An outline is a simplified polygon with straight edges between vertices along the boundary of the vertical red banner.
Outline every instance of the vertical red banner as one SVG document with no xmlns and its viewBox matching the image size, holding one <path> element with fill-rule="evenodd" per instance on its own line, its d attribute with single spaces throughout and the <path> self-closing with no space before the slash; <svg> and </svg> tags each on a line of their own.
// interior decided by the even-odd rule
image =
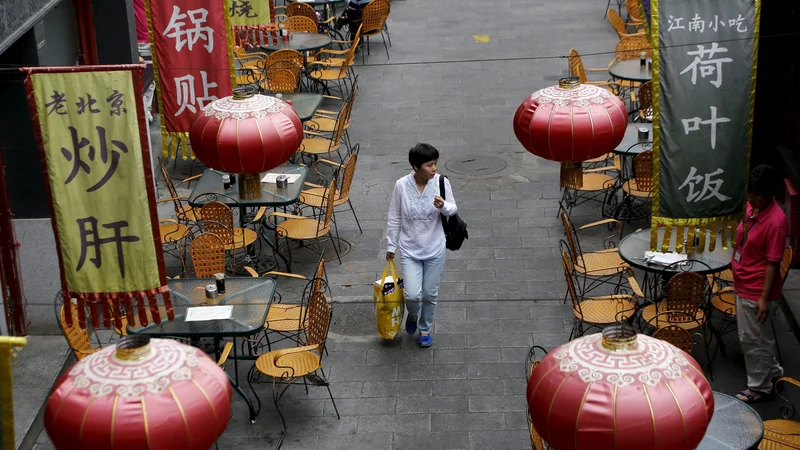
<svg viewBox="0 0 800 450">
<path fill-rule="evenodd" d="M 235 80 L 232 57 L 229 50 L 233 44 L 231 28 L 229 19 L 230 1 L 185 0 L 159 1 L 146 0 L 146 6 L 156 83 L 158 88 L 159 110 L 161 114 L 162 150 L 164 158 L 177 157 L 179 143 L 182 157 L 186 159 L 190 157 L 188 133 L 192 120 L 197 112 L 216 99 L 231 95 Z"/>
</svg>

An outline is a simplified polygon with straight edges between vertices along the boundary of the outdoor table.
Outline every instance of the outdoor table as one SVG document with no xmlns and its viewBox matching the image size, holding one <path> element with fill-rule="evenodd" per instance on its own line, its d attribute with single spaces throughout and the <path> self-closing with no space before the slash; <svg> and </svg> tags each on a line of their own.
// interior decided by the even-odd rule
<svg viewBox="0 0 800 450">
<path fill-rule="evenodd" d="M 322 7 L 323 15 L 323 20 L 327 20 L 330 16 L 334 9 L 336 4 L 344 3 L 348 0 L 287 0 L 291 3 L 298 1 L 309 5 L 317 9 L 317 7 Z"/>
<path fill-rule="evenodd" d="M 304 65 L 308 66 L 307 56 L 307 52 L 318 50 L 331 44 L 333 39 L 326 34 L 316 33 L 290 33 L 288 41 L 284 42 L 281 37 L 275 40 L 273 44 L 263 47 L 268 52 L 272 52 L 285 49 L 292 49 L 301 52 L 304 58 Z"/>
<path fill-rule="evenodd" d="M 229 277 L 225 280 L 226 292 L 213 299 L 206 298 L 204 286 L 215 283 L 213 279 L 179 279 L 167 280 L 175 314 L 174 321 L 163 320 L 160 324 L 151 323 L 143 327 L 136 327 L 135 321 L 129 321 L 128 333 L 157 337 L 179 337 L 192 339 L 203 338 L 214 338 L 216 343 L 225 338 L 231 338 L 252 336 L 262 331 L 274 294 L 276 283 L 272 278 L 238 277 Z M 232 305 L 231 318 L 205 321 L 186 321 L 187 309 L 191 307 L 206 306 L 212 305 Z M 234 341 L 233 351 L 235 377 L 229 377 L 232 386 L 247 403 L 251 421 L 255 421 L 255 410 L 252 403 L 239 384 L 238 359 L 254 359 L 254 357 L 240 356 Z M 166 319 L 166 313 L 161 315 Z"/>
<path fill-rule="evenodd" d="M 652 81 L 652 69 L 647 65 L 641 67 L 640 62 L 638 58 L 628 60 L 618 61 L 611 65 L 608 70 L 609 74 L 614 78 L 627 81 L 640 82 Z"/>
<path fill-rule="evenodd" d="M 623 184 L 626 180 L 625 175 L 632 173 L 632 162 L 634 157 L 648 150 L 652 150 L 652 134 L 653 132 L 651 123 L 632 123 L 627 126 L 622 142 L 611 152 L 619 156 L 619 172 L 616 183 L 613 190 L 609 195 L 616 196 L 622 189 Z M 648 216 L 637 215 L 628 207 L 623 209 L 621 204 L 615 205 L 609 202 L 604 206 L 603 213 L 604 217 L 611 217 L 619 220 L 628 221 Z M 638 130 L 641 127 L 649 129 L 648 141 L 640 142 L 638 136 Z"/>
<path fill-rule="evenodd" d="M 292 105 L 301 121 L 304 122 L 310 120 L 314 115 L 321 104 L 323 99 L 322 94 L 310 93 L 281 93 L 283 102 L 292 101 Z M 275 93 L 265 92 L 264 95 L 275 96 Z"/>
<path fill-rule="evenodd" d="M 714 392 L 715 407 L 713 416 L 705 435 L 697 450 L 712 450 L 729 448 L 746 450 L 756 449 L 763 435 L 763 421 L 755 410 L 748 405 L 729 395 L 718 392 Z"/>
<path fill-rule="evenodd" d="M 647 150 L 652 150 L 653 132 L 652 123 L 630 123 L 627 127 L 622 141 L 612 152 L 620 155 L 633 157 Z M 648 139 L 644 145 L 636 145 L 642 143 L 638 137 L 638 128 L 647 128 L 649 131 Z"/>
<path fill-rule="evenodd" d="M 222 178 L 225 173 L 212 169 L 205 170 L 189 197 L 188 202 L 192 207 L 201 207 L 204 203 L 213 199 L 229 206 L 240 208 L 240 221 L 243 225 L 246 221 L 246 208 L 270 207 L 274 208 L 288 206 L 297 203 L 308 174 L 308 168 L 302 165 L 286 164 L 260 174 L 262 178 L 268 173 L 283 174 L 300 174 L 299 178 L 293 183 L 288 184 L 287 188 L 279 189 L 275 183 L 261 183 L 262 193 L 260 198 L 252 200 L 244 200 L 240 198 L 237 183 L 225 191 Z M 275 229 L 266 225 L 261 228 L 262 236 L 267 243 L 288 267 L 288 259 L 278 250 L 277 241 L 274 242 L 262 232 L 266 229 L 274 230 Z M 215 198 L 214 194 L 221 194 Z"/>
</svg>

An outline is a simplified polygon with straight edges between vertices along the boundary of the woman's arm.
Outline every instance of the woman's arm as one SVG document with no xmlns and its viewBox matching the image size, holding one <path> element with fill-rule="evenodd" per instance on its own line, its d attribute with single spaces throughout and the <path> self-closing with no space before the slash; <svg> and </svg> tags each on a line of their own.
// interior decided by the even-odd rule
<svg viewBox="0 0 800 450">
<path fill-rule="evenodd" d="M 386 230 L 387 248 L 387 252 L 394 253 L 397 249 L 401 223 L 401 210 L 402 194 L 398 185 L 396 182 L 392 195 L 389 207 Z"/>
<path fill-rule="evenodd" d="M 444 204 L 441 209 L 442 214 L 447 217 L 451 217 L 457 213 L 457 207 L 456 203 L 449 180 L 450 179 L 444 178 L 445 192 L 445 199 Z"/>
</svg>

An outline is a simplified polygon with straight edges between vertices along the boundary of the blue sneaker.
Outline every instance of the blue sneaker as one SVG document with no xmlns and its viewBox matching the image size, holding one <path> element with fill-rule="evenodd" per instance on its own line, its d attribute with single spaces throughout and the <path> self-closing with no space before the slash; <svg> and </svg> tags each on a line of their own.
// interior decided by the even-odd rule
<svg viewBox="0 0 800 450">
<path fill-rule="evenodd" d="M 417 330 L 417 319 L 409 315 L 406 320 L 406 330 L 408 334 L 415 334 Z"/>
<path fill-rule="evenodd" d="M 430 347 L 432 344 L 432 336 L 428 333 L 429 334 L 424 334 L 420 333 L 419 339 L 419 343 L 420 347 L 425 348 Z"/>
</svg>

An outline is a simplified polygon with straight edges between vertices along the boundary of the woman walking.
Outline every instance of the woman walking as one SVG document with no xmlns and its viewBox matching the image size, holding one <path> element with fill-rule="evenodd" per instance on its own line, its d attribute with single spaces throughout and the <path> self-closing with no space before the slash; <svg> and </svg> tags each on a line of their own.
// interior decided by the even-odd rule
<svg viewBox="0 0 800 450">
<path fill-rule="evenodd" d="M 406 331 L 411 335 L 420 330 L 419 343 L 420 347 L 430 347 L 432 343 L 431 333 L 438 296 L 438 288 L 446 257 L 445 240 L 441 216 L 450 217 L 457 213 L 457 208 L 449 181 L 444 179 L 446 201 L 440 194 L 438 167 L 439 151 L 429 144 L 419 143 L 409 151 L 409 162 L 414 172 L 399 179 L 395 184 L 389 208 L 386 233 L 387 239 L 386 260 L 392 260 L 399 249 L 404 285 L 404 294 L 408 315 L 406 321 Z"/>
</svg>

